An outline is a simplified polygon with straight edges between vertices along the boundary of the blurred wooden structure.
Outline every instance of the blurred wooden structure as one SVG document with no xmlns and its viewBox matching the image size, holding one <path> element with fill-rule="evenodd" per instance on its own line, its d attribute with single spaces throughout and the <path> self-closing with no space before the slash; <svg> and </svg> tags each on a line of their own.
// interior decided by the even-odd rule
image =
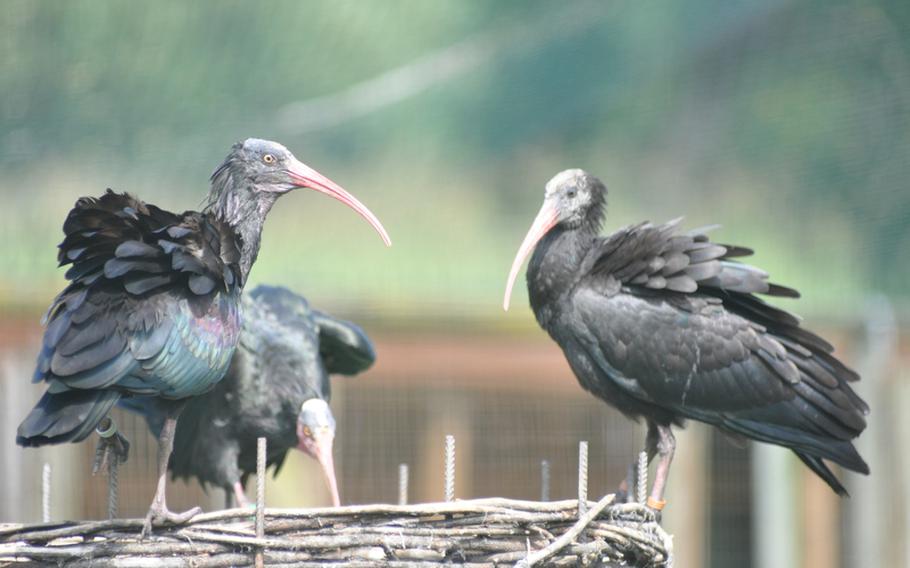
<svg viewBox="0 0 910 568">
<path fill-rule="evenodd" d="M 549 461 L 552 500 L 575 498 L 578 440 L 590 441 L 590 495 L 605 495 L 616 488 L 644 440 L 641 429 L 581 390 L 558 349 L 540 332 L 481 333 L 465 328 L 406 333 L 387 328 L 372 332 L 379 356 L 376 368 L 359 378 L 335 380 L 332 406 L 338 420 L 336 455 L 342 499 L 345 504 L 397 503 L 399 464 L 409 463 L 410 503 L 442 501 L 442 444 L 446 433 L 458 438 L 457 498 L 498 497 L 517 499 L 539 499 L 541 460 Z M 908 531 L 908 473 L 896 467 L 901 457 L 886 449 L 897 443 L 902 405 L 910 405 L 907 371 L 910 367 L 910 343 L 902 336 L 879 373 L 880 379 L 859 384 L 874 405 L 869 432 L 860 440 L 873 471 L 872 477 L 846 477 L 847 487 L 858 496 L 870 495 L 874 486 L 886 488 L 867 499 L 840 500 L 785 451 L 778 467 L 764 468 L 767 458 L 694 423 L 681 433 L 663 526 L 676 537 L 675 568 L 715 566 L 764 566 L 760 544 L 764 529 L 786 526 L 792 529 L 794 556 L 778 566 L 825 565 L 864 566 L 854 561 L 868 542 L 861 541 L 869 510 L 880 516 L 883 546 L 876 551 L 891 566 L 906 565 L 908 553 L 895 536 Z M 56 492 L 52 502 L 52 519 L 106 518 L 106 480 L 89 476 L 92 444 L 28 451 L 15 447 L 11 439 L 19 421 L 40 391 L 28 384 L 40 331 L 36 325 L 18 326 L 0 330 L 0 404 L 5 405 L 0 420 L 0 454 L 8 478 L 1 481 L 0 521 L 32 522 L 40 519 L 40 474 L 42 462 L 53 462 Z M 120 515 L 132 517 L 143 515 L 153 488 L 154 448 L 141 420 L 124 416 L 117 421 L 134 443 L 130 462 L 121 468 Z M 295 455 L 277 480 L 269 479 L 269 506 L 306 507 L 327 504 L 315 465 Z M 821 329 L 838 347 L 839 354 L 860 367 L 869 334 L 859 326 Z M 203 491 L 194 484 L 172 483 L 168 501 L 177 509 L 200 503 L 208 512 L 220 508 L 224 500 L 220 490 Z M 784 490 L 792 500 L 769 521 L 759 513 L 768 493 Z M 766 489 L 752 491 L 763 478 Z"/>
<path fill-rule="evenodd" d="M 652 512 L 640 505 L 614 505 L 611 494 L 596 502 L 588 502 L 586 514 L 579 515 L 579 502 L 571 500 L 547 503 L 501 499 L 486 499 L 404 506 L 374 505 L 302 510 L 264 509 L 264 531 L 257 535 L 249 510 L 235 509 L 199 515 L 184 526 L 156 529 L 149 539 L 138 539 L 142 519 L 35 525 L 0 525 L 0 563 L 62 563 L 68 566 L 113 567 L 131 565 L 218 567 L 248 565 L 257 557 L 257 565 L 356 566 L 377 565 L 416 568 L 456 564 L 479 568 L 509 565 L 540 566 L 626 566 L 642 568 L 670 567 L 670 538 L 654 520 Z"/>
</svg>

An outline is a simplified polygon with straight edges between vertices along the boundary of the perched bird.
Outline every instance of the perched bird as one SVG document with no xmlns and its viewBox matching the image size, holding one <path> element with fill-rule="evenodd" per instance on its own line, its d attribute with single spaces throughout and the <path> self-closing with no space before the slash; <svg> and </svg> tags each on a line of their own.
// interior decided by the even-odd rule
<svg viewBox="0 0 910 568">
<path fill-rule="evenodd" d="M 123 396 L 158 396 L 166 412 L 159 440 L 157 489 L 142 532 L 148 534 L 154 521 L 183 522 L 198 512 L 198 508 L 179 515 L 168 511 L 165 498 L 165 478 L 177 419 L 187 400 L 211 389 L 227 371 L 241 332 L 241 292 L 258 254 L 264 219 L 279 197 L 297 187 L 309 187 L 340 200 L 367 219 L 389 245 L 388 236 L 376 217 L 344 189 L 299 161 L 283 145 L 252 138 L 233 146 L 223 163 L 214 171 L 204 210 L 174 214 L 126 194 L 109 191 L 99 198 L 80 198 L 67 217 L 58 257 L 61 265 L 72 264 L 65 276 L 71 283 L 56 297 L 46 316 L 46 328 L 33 381 L 46 381 L 47 391 L 17 429 L 17 443 L 26 447 L 84 440 Z"/>
<path fill-rule="evenodd" d="M 582 387 L 634 419 L 644 418 L 648 426 L 646 449 L 649 460 L 660 457 L 648 504 L 657 511 L 664 506 L 663 493 L 676 443 L 671 428 L 688 418 L 711 424 L 728 433 L 787 447 L 841 496 L 847 492 L 823 460 L 829 460 L 855 472 L 868 473 L 868 467 L 850 442 L 863 431 L 868 407 L 848 384 L 860 377 L 832 355 L 832 345 L 801 326 L 798 318 L 761 300 L 756 294 L 798 298 L 797 291 L 768 282 L 766 272 L 732 259 L 753 254 L 749 248 L 712 243 L 703 230 L 680 232 L 678 220 L 661 225 L 646 223 L 625 227 L 607 236 L 599 236 L 605 210 L 606 188 L 599 179 L 581 169 L 562 171 L 546 184 L 544 203 L 518 251 L 507 282 L 504 305 L 507 311 L 513 285 L 524 259 L 534 249 L 526 272 L 530 303 L 539 325 L 559 344 Z"/>
<path fill-rule="evenodd" d="M 376 359 L 369 337 L 358 327 L 311 308 L 305 299 L 285 288 L 260 285 L 243 298 L 244 322 L 239 344 L 228 372 L 213 390 L 189 401 L 177 426 L 173 452 L 169 465 L 173 476 L 195 477 L 202 483 L 221 487 L 242 506 L 249 504 L 243 489 L 248 476 L 256 471 L 257 438 L 267 438 L 267 464 L 279 471 L 290 449 L 296 448 L 317 460 L 321 467 L 335 507 L 340 504 L 332 452 L 336 423 L 328 404 L 331 394 L 329 374 L 353 375 L 367 369 Z M 156 398 L 130 398 L 121 401 L 120 405 L 144 415 L 154 436 L 160 433 L 166 414 Z"/>
</svg>

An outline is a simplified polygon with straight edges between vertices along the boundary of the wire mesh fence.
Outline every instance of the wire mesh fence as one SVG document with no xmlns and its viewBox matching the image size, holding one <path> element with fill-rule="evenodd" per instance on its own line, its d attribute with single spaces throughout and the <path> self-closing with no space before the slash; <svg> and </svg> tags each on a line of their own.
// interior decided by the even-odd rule
<svg viewBox="0 0 910 568">
<path fill-rule="evenodd" d="M 455 435 L 454 499 L 493 497 L 539 501 L 547 475 L 547 499 L 558 501 L 577 498 L 579 440 L 588 441 L 588 494 L 593 498 L 615 491 L 644 441 L 641 428 L 580 390 L 566 368 L 532 358 L 532 364 L 515 360 L 518 353 L 539 353 L 542 344 L 533 339 L 474 349 L 471 338 L 444 334 L 425 338 L 427 349 L 418 340 L 378 336 L 378 353 L 388 359 L 362 378 L 336 380 L 332 405 L 337 418 L 336 459 L 343 505 L 401 502 L 401 464 L 407 464 L 406 503 L 419 504 L 445 501 L 445 436 Z M 754 481 L 753 452 L 707 429 L 691 426 L 680 441 L 663 526 L 683 539 L 677 549 L 677 566 L 755 566 L 756 531 L 760 529 Z M 35 522 L 42 519 L 41 479 L 44 462 L 51 463 L 50 520 L 107 519 L 107 478 L 90 474 L 94 442 L 36 451 L 15 447 L 12 442 L 15 425 L 39 393 L 22 379 L 31 372 L 33 344 L 4 352 L 0 382 L 4 407 L 0 455 L 5 461 L 0 521 Z M 154 488 L 156 446 L 141 418 L 117 411 L 114 419 L 132 443 L 130 460 L 119 469 L 119 513 L 124 519 L 144 516 Z M 833 514 L 835 528 L 826 528 L 835 557 L 853 554 L 858 516 L 839 525 L 835 519 L 860 502 L 841 503 L 831 494 L 815 491 L 815 480 L 794 463 L 789 477 L 775 482 L 795 485 L 794 497 L 777 516 L 823 506 Z M 268 479 L 267 507 L 311 507 L 329 503 L 316 466 L 300 455 L 291 457 L 279 477 Z M 225 503 L 222 490 L 179 481 L 168 484 L 168 501 L 176 511 L 200 504 L 207 511 L 217 511 Z M 873 466 L 876 481 L 898 488 L 894 455 L 882 454 L 884 460 Z M 900 401 L 896 390 L 893 400 L 872 418 L 880 432 Z M 892 503 L 888 532 L 901 532 L 900 508 Z M 842 345 L 861 334 L 835 333 Z M 901 384 L 892 380 L 877 386 L 886 389 Z M 897 365 L 903 351 L 895 351 L 891 367 Z M 899 560 L 902 552 L 891 550 L 886 557 Z M 426 365 L 426 351 L 437 364 Z M 700 451 L 698 437 L 707 435 Z M 865 479 L 855 487 L 866 488 Z"/>
</svg>

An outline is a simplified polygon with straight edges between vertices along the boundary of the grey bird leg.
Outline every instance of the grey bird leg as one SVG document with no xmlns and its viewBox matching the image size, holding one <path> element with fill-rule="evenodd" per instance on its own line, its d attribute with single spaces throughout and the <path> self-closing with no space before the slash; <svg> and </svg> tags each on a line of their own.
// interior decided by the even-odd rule
<svg viewBox="0 0 910 568">
<path fill-rule="evenodd" d="M 234 508 L 235 504 L 235 500 L 232 488 L 225 486 L 224 489 L 225 496 L 224 507 L 226 509 L 230 509 Z"/>
<path fill-rule="evenodd" d="M 145 520 L 140 538 L 148 536 L 151 532 L 152 525 L 167 522 L 178 524 L 185 523 L 203 510 L 198 506 L 182 513 L 174 513 L 168 510 L 166 503 L 166 482 L 168 462 L 173 448 L 177 419 L 185 404 L 185 401 L 180 401 L 168 409 L 166 418 L 159 437 L 158 458 L 158 480 L 157 489 Z"/>
<path fill-rule="evenodd" d="M 649 432 L 648 437 L 649 443 L 653 436 L 656 440 L 656 451 L 660 458 L 656 469 L 655 478 L 651 493 L 647 503 L 649 507 L 659 512 L 663 509 L 665 502 L 663 498 L 666 483 L 668 478 L 670 466 L 675 452 L 676 442 L 670 426 L 660 425 L 649 422 Z M 649 456 L 652 455 L 649 447 Z"/>
<path fill-rule="evenodd" d="M 99 436 L 91 474 L 95 475 L 100 471 L 110 469 L 111 460 L 111 456 L 115 456 L 118 464 L 122 464 L 126 462 L 128 458 L 130 446 L 130 442 L 121 434 L 113 420 L 109 417 L 105 417 L 96 428 L 96 432 Z"/>
</svg>

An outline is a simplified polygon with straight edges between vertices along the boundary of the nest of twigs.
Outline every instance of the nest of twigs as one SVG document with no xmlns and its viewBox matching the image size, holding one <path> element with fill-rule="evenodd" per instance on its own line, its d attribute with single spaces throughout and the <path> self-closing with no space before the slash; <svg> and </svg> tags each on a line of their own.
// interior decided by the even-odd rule
<svg viewBox="0 0 910 568">
<path fill-rule="evenodd" d="M 647 508 L 632 504 L 613 505 L 611 495 L 598 502 L 588 502 L 585 512 L 579 516 L 578 501 L 536 502 L 493 498 L 406 506 L 376 505 L 313 509 L 264 509 L 264 536 L 257 537 L 254 513 L 247 509 L 232 509 L 199 515 L 186 525 L 155 528 L 153 536 L 140 541 L 141 519 L 28 525 L 0 525 L 0 565 L 57 565 L 71 567 L 179 566 L 218 567 L 254 565 L 307 567 L 346 566 L 430 567 L 453 563 L 473 567 L 514 566 L 610 566 L 669 567 L 670 541 Z"/>
</svg>

